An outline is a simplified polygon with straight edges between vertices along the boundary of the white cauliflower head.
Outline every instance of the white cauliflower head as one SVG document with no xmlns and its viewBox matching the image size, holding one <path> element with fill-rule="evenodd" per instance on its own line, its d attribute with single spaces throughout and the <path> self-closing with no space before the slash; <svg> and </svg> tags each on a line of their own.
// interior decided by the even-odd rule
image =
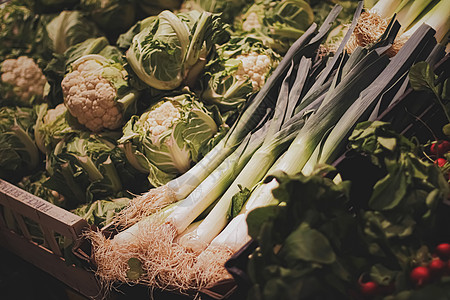
<svg viewBox="0 0 450 300">
<path fill-rule="evenodd" d="M 181 114 L 179 108 L 175 107 L 171 101 L 166 101 L 159 106 L 152 110 L 147 114 L 145 116 L 145 129 L 148 130 L 151 139 L 153 143 L 157 143 L 158 139 L 160 135 L 168 130 L 177 120 L 181 118 Z"/>
<path fill-rule="evenodd" d="M 117 90 L 116 84 L 126 85 L 126 73 L 100 55 L 87 55 L 75 61 L 72 65 L 72 71 L 65 76 L 61 84 L 63 92 L 65 104 L 70 113 L 82 124 L 93 132 L 97 132 L 103 129 L 109 129 L 113 130 L 119 128 L 123 121 L 123 111 L 126 109 L 121 104 L 127 105 L 128 104 L 120 101 Z M 124 97 L 125 101 L 134 100 L 134 95 L 131 97 Z M 114 82 L 110 79 L 114 78 Z"/>
<path fill-rule="evenodd" d="M 247 76 L 250 80 L 254 91 L 260 90 L 266 81 L 266 77 L 271 69 L 274 68 L 272 60 L 268 55 L 255 52 L 251 52 L 247 54 L 242 54 L 235 57 L 243 63 L 239 67 L 237 71 L 236 76 L 239 80 L 244 80 Z"/>
<path fill-rule="evenodd" d="M 30 100 L 34 96 L 42 99 L 44 92 L 44 88 L 47 81 L 42 71 L 32 58 L 24 56 L 21 56 L 15 59 L 6 59 L 1 65 L 1 81 L 12 86 L 14 95 L 18 97 L 23 104 L 30 104 Z"/>
</svg>

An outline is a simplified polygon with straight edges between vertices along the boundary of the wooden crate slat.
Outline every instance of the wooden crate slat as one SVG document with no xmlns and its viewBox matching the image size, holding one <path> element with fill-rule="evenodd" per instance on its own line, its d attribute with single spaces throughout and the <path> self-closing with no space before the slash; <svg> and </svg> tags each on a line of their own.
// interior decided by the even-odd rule
<svg viewBox="0 0 450 300">
<path fill-rule="evenodd" d="M 14 217 L 18 224 L 22 234 L 24 237 L 30 240 L 32 239 L 31 235 L 25 222 L 23 218 L 20 214 L 15 211 L 13 211 L 13 213 Z"/>
<path fill-rule="evenodd" d="M 53 276 L 75 290 L 85 296 L 92 299 L 104 299 L 98 282 L 93 273 L 73 265 L 68 265 L 64 259 L 56 255 L 45 248 L 38 245 L 15 233 L 4 227 L 0 227 L 0 246 L 6 249 Z"/>
<path fill-rule="evenodd" d="M 59 256 L 62 256 L 62 253 L 58 244 L 55 238 L 54 232 L 46 227 L 41 226 L 42 231 L 44 236 L 44 238 L 49 247 L 53 252 L 55 254 Z"/>
<path fill-rule="evenodd" d="M 82 230 L 88 226 L 87 222 L 80 217 L 64 209 L 50 203 L 19 188 L 5 181 L 0 179 L 0 194 L 4 194 L 0 198 L 0 203 L 7 207 L 20 212 L 24 216 L 38 223 L 48 227 L 63 235 L 76 239 L 80 234 Z"/>
</svg>

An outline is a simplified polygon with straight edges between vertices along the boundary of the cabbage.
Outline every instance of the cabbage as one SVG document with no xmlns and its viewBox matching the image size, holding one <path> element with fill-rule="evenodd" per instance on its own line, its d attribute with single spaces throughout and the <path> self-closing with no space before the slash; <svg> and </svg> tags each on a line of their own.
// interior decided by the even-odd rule
<svg viewBox="0 0 450 300">
<path fill-rule="evenodd" d="M 224 130 L 220 116 L 217 112 L 209 110 L 191 94 L 184 93 L 177 96 L 163 98 L 140 116 L 134 115 L 123 128 L 123 135 L 119 140 L 125 150 L 128 160 L 136 169 L 149 174 L 148 179 L 153 186 L 161 186 L 178 175 L 185 172 L 202 157 L 209 141 L 217 135 L 223 135 Z"/>
<path fill-rule="evenodd" d="M 129 64 L 138 77 L 149 86 L 161 90 L 171 90 L 177 88 L 183 83 L 192 83 L 201 71 L 206 61 L 207 56 L 216 41 L 223 32 L 223 25 L 218 20 L 218 16 L 204 12 L 192 11 L 176 15 L 169 11 L 163 11 L 158 17 L 134 37 L 126 56 Z"/>
<path fill-rule="evenodd" d="M 44 27 L 38 15 L 34 14 L 31 10 L 24 6 L 17 4 L 16 1 L 11 1 L 0 5 L 0 61 L 2 61 L 6 58 L 14 58 L 23 55 L 29 56 L 36 53 L 41 54 L 48 49 L 48 44 L 46 38 Z"/>
<path fill-rule="evenodd" d="M 235 26 L 236 30 L 241 31 L 248 35 L 254 36 L 262 40 L 266 46 L 270 47 L 279 53 L 284 54 L 289 48 L 304 32 L 311 24 L 314 19 L 314 14 L 308 2 L 301 0 L 280 0 L 276 1 L 266 0 L 255 0 L 255 3 L 251 6 L 240 16 L 236 18 Z"/>
<path fill-rule="evenodd" d="M 72 209 L 84 203 L 90 203 L 95 200 L 116 198 L 119 197 L 130 197 L 132 192 L 137 193 L 142 192 L 148 187 L 142 185 L 145 181 L 138 177 L 139 173 L 126 161 L 124 153 L 116 144 L 116 137 L 109 137 L 105 135 L 92 134 L 88 132 L 79 132 L 67 136 L 57 144 L 47 156 L 47 164 L 46 169 L 50 176 L 48 180 L 44 182 L 44 186 L 56 191 L 63 196 L 65 200 L 64 207 L 68 209 Z"/>
<path fill-rule="evenodd" d="M 47 34 L 52 43 L 52 48 L 53 52 L 62 54 L 71 46 L 83 42 L 88 39 L 100 36 L 100 32 L 95 24 L 85 18 L 81 12 L 77 11 L 63 11 L 53 18 L 52 18 L 46 26 Z"/>
</svg>

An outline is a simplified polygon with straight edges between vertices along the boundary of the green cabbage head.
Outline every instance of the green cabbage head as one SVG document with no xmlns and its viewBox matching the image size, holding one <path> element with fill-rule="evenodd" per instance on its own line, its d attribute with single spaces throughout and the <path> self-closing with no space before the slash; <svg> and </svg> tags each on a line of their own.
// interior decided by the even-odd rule
<svg viewBox="0 0 450 300">
<path fill-rule="evenodd" d="M 262 40 L 266 46 L 270 47 L 279 53 L 284 54 L 289 48 L 304 32 L 311 24 L 314 19 L 313 11 L 307 1 L 301 0 L 280 0 L 276 1 L 266 0 L 255 0 L 255 3 L 248 8 L 242 15 L 236 18 L 235 27 L 238 30 Z"/>
<path fill-rule="evenodd" d="M 216 39 L 223 30 L 223 24 L 218 20 L 218 16 L 205 12 L 192 11 L 176 15 L 167 10 L 162 12 L 146 27 L 142 29 L 133 39 L 132 44 L 126 55 L 128 62 L 138 77 L 149 86 L 161 90 L 171 90 L 177 88 L 183 83 L 193 82 L 205 65 L 207 56 L 214 44 Z"/>
</svg>

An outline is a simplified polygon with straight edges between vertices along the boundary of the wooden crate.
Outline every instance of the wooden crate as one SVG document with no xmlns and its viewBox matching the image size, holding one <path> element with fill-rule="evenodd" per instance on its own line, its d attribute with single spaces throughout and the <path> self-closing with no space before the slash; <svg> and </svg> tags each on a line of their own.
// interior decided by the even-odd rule
<svg viewBox="0 0 450 300">
<path fill-rule="evenodd" d="M 87 242 L 81 236 L 82 231 L 89 228 L 89 224 L 82 218 L 68 211 L 27 192 L 12 184 L 0 179 L 0 246 L 6 249 L 53 276 L 84 296 L 91 299 L 120 299 L 124 295 L 132 295 L 137 299 L 145 299 L 149 297 L 149 288 L 144 286 L 125 287 L 117 287 L 122 292 L 108 291 L 103 291 L 93 272 L 89 272 L 87 269 L 71 264 L 65 259 L 56 238 L 63 236 L 75 242 L 75 255 L 79 257 L 83 256 L 79 245 Z M 199 291 L 202 299 L 226 299 L 235 295 L 237 286 L 233 280 L 225 280 L 210 288 Z M 43 242 L 39 243 L 34 240 L 29 229 L 30 220 L 38 225 L 43 235 Z M 190 296 L 162 291 L 154 291 L 155 295 L 164 299 L 190 299 Z M 12 222 L 5 219 L 5 213 L 9 214 L 15 226 L 7 225 Z"/>
<path fill-rule="evenodd" d="M 93 299 L 103 299 L 100 286 L 93 273 L 67 262 L 63 257 L 57 238 L 64 237 L 74 242 L 78 240 L 83 230 L 89 227 L 88 223 L 80 217 L 27 192 L 5 181 L 0 179 L 0 234 L 0 246 L 6 249 L 53 276 L 86 297 Z M 39 243 L 33 240 L 29 225 L 31 221 L 37 224 L 43 235 L 43 242 Z M 8 225 L 12 220 L 15 226 Z M 10 217 L 5 219 L 5 214 Z"/>
</svg>

